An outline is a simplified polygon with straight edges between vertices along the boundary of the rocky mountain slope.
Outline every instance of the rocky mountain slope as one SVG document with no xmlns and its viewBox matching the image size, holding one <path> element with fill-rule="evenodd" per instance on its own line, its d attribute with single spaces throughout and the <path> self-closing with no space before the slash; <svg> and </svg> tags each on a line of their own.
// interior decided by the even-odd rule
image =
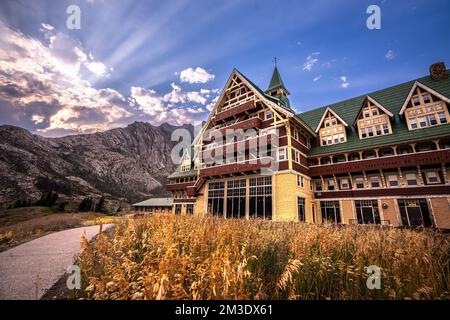
<svg viewBox="0 0 450 320">
<path fill-rule="evenodd" d="M 171 141 L 171 134 L 177 127 L 166 124 L 156 127 L 146 123 L 136 122 L 124 128 L 114 129 L 100 133 L 69 136 L 58 138 L 45 138 L 18 127 L 10 126 L 0 126 L 0 207 L 7 207 L 19 199 L 38 200 L 44 192 L 55 191 L 67 199 L 79 199 L 89 195 L 98 196 L 104 195 L 106 199 L 125 204 L 145 199 L 153 195 L 165 195 L 165 177 L 173 171 L 175 167 L 170 156 L 172 148 L 176 143 Z M 194 127 L 186 125 L 182 126 L 192 132 Z"/>
</svg>

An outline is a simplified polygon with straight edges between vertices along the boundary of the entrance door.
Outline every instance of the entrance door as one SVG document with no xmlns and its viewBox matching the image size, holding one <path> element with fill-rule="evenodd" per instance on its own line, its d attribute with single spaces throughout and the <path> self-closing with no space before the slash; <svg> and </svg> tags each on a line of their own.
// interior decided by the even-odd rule
<svg viewBox="0 0 450 320">
<path fill-rule="evenodd" d="M 399 199 L 398 202 L 403 226 L 409 226 L 414 227 L 419 226 L 432 227 L 432 220 L 429 211 L 427 201 L 426 199 Z"/>
</svg>

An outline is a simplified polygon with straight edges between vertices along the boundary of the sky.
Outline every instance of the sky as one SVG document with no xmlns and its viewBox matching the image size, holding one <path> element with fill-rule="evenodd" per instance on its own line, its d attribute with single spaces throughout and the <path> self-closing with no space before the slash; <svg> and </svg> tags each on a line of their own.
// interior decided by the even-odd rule
<svg viewBox="0 0 450 320">
<path fill-rule="evenodd" d="M 285 85 L 290 92 L 291 107 L 299 113 L 427 75 L 429 64 L 442 60 L 450 66 L 450 34 L 447 27 L 450 16 L 450 1 L 444 0 L 273 1 L 255 0 L 168 0 L 164 1 L 122 0 L 1 0 L 0 5 L 0 123 L 20 126 L 40 135 L 51 137 L 82 133 L 90 133 L 125 126 L 135 121 L 145 121 L 157 126 L 165 122 L 175 125 L 187 123 L 198 124 L 207 118 L 232 70 L 236 68 L 263 89 L 267 88 L 274 67 L 273 60 L 277 57 L 277 64 Z M 381 11 L 381 29 L 368 29 L 366 22 L 370 15 L 366 9 L 371 5 L 378 5 Z M 80 29 L 68 29 L 67 21 L 72 14 L 66 11 L 71 4 L 80 7 Z"/>
</svg>

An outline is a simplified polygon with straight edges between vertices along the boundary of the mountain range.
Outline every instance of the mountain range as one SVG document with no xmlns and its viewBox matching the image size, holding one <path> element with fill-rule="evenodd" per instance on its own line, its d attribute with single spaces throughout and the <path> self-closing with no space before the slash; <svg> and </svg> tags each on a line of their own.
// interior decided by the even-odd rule
<svg viewBox="0 0 450 320">
<path fill-rule="evenodd" d="M 6 125 L 0 126 L 0 207 L 6 208 L 19 201 L 36 201 L 48 192 L 57 192 L 59 197 L 75 204 L 88 196 L 99 197 L 103 196 L 107 201 L 111 209 L 125 207 L 134 202 L 143 200 L 152 196 L 166 196 L 165 186 L 167 177 L 176 167 L 171 158 L 171 151 L 177 142 L 171 141 L 171 133 L 178 128 L 184 128 L 193 134 L 193 125 L 173 126 L 165 123 L 157 127 L 145 122 L 136 122 L 124 128 L 118 128 L 98 133 L 74 135 L 56 138 L 48 138 L 33 134 L 22 128 Z"/>
</svg>

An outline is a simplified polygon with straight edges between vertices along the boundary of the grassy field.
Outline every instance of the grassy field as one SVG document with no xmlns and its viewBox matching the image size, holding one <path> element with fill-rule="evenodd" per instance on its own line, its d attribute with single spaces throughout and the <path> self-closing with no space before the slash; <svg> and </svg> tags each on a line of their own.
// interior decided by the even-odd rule
<svg viewBox="0 0 450 320">
<path fill-rule="evenodd" d="M 17 245 L 44 235 L 49 233 L 82 226 L 95 224 L 115 222 L 118 218 L 106 216 L 99 213 L 61 213 L 47 207 L 34 207 L 29 207 L 10 209 L 0 212 L 0 252 Z"/>
<path fill-rule="evenodd" d="M 121 222 L 107 235 L 100 236 L 93 244 L 84 240 L 82 253 L 77 262 L 83 273 L 83 297 L 90 299 L 450 299 L 450 245 L 448 236 L 432 231 L 418 231 L 390 228 L 351 226 L 328 226 L 260 221 L 228 220 L 217 218 L 199 218 L 189 216 L 157 215 Z M 365 267 L 375 264 L 381 268 L 381 289 L 369 290 L 366 284 L 368 277 Z"/>
</svg>

